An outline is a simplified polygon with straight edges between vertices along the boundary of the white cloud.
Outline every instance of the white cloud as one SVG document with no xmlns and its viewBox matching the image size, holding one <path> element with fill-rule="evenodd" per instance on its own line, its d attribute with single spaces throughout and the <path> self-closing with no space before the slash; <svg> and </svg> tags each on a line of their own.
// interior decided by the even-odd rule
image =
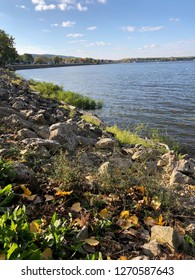
<svg viewBox="0 0 195 280">
<path fill-rule="evenodd" d="M 168 19 L 168 21 L 173 22 L 179 22 L 181 20 L 178 18 L 172 18 L 172 17 Z"/>
<path fill-rule="evenodd" d="M 75 38 L 83 37 L 84 35 L 80 33 L 70 33 L 72 34 L 67 34 L 66 37 L 70 37 Z"/>
<path fill-rule="evenodd" d="M 52 24 L 50 26 L 52 27 L 56 27 L 60 25 L 57 23 Z"/>
<path fill-rule="evenodd" d="M 61 26 L 64 27 L 73 27 L 76 23 L 77 22 L 69 21 L 64 21 L 66 22 L 62 22 Z"/>
<path fill-rule="evenodd" d="M 82 11 L 86 11 L 89 9 L 85 6 L 82 6 L 80 2 L 76 5 L 77 9 L 77 10 Z"/>
<path fill-rule="evenodd" d="M 159 46 L 157 44 L 153 43 L 149 45 L 145 45 L 144 47 L 138 49 L 141 50 L 150 49 L 159 48 Z"/>
<path fill-rule="evenodd" d="M 102 41 L 98 41 L 98 42 L 91 43 L 85 46 L 90 46 L 88 47 L 93 46 L 106 46 L 111 44 L 109 43 L 107 43 Z"/>
<path fill-rule="evenodd" d="M 90 31 L 96 30 L 97 28 L 97 26 L 92 26 L 85 28 Z"/>
<path fill-rule="evenodd" d="M 121 28 L 123 29 L 121 30 L 129 32 L 134 32 L 135 31 L 135 27 L 133 26 L 125 26 Z"/>
<path fill-rule="evenodd" d="M 157 31 L 158 31 L 164 28 L 163 26 L 144 26 L 140 28 L 139 31 L 142 32 Z"/>
<path fill-rule="evenodd" d="M 26 9 L 26 6 L 22 5 L 16 5 L 17 8 Z"/>
<path fill-rule="evenodd" d="M 99 3 L 106 4 L 107 0 L 98 0 Z"/>
</svg>

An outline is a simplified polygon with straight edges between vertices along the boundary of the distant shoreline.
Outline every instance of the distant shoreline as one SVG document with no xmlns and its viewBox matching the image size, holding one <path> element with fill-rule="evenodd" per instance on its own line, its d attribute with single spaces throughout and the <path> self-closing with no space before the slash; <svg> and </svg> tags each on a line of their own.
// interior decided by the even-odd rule
<svg viewBox="0 0 195 280">
<path fill-rule="evenodd" d="M 84 63 L 68 63 L 64 64 L 37 64 L 15 65 L 11 65 L 8 67 L 9 69 L 14 71 L 21 70 L 35 69 L 48 68 L 62 67 L 79 66 L 94 65 L 98 65 L 100 64 Z"/>
</svg>

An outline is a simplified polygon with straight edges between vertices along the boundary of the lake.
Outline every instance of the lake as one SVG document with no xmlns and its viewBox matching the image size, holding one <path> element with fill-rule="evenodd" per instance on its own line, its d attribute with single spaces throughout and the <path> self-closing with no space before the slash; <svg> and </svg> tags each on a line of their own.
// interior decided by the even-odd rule
<svg viewBox="0 0 195 280">
<path fill-rule="evenodd" d="M 127 129 L 131 129 L 136 125 L 142 123 L 152 128 L 159 128 L 165 134 L 172 136 L 177 141 L 187 147 L 195 154 L 195 61 L 184 61 L 180 62 L 154 62 L 132 63 L 101 65 L 94 65 L 86 66 L 24 70 L 15 72 L 27 79 L 32 79 L 40 81 L 46 81 L 58 84 L 63 86 L 65 90 L 74 91 L 93 98 L 102 100 L 104 104 L 102 110 L 96 110 L 94 113 L 102 118 L 109 125 L 117 124 L 120 128 Z"/>
</svg>

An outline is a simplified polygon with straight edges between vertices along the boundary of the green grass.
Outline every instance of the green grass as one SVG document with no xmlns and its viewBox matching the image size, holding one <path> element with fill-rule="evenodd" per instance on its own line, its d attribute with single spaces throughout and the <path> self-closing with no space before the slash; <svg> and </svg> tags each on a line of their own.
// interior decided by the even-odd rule
<svg viewBox="0 0 195 280">
<path fill-rule="evenodd" d="M 121 144 L 140 144 L 147 147 L 152 145 L 151 144 L 151 143 L 143 138 L 142 138 L 135 133 L 132 132 L 127 130 L 122 130 L 115 125 L 114 126 L 108 127 L 106 128 L 107 132 L 113 133 L 117 139 L 118 139 Z"/>
<path fill-rule="evenodd" d="M 81 118 L 87 122 L 93 124 L 98 127 L 100 126 L 101 122 L 99 119 L 92 115 L 90 115 L 84 114 Z"/>
<path fill-rule="evenodd" d="M 47 98 L 56 99 L 56 100 L 65 102 L 71 105 L 75 106 L 80 109 L 88 110 L 101 109 L 103 105 L 102 101 L 95 101 L 94 99 L 81 95 L 81 94 L 69 91 L 64 91 L 62 86 L 59 86 L 52 83 L 44 82 L 36 82 L 32 80 L 31 81 L 31 88 L 39 92 L 43 97 Z"/>
</svg>

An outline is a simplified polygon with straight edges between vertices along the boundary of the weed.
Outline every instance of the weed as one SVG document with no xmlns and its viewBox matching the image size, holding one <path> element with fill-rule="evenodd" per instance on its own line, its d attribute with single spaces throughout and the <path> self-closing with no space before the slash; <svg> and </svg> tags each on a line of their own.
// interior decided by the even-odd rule
<svg viewBox="0 0 195 280">
<path fill-rule="evenodd" d="M 81 118 L 87 122 L 93 124 L 98 127 L 100 126 L 101 122 L 99 119 L 92 115 L 83 114 Z"/>
</svg>

